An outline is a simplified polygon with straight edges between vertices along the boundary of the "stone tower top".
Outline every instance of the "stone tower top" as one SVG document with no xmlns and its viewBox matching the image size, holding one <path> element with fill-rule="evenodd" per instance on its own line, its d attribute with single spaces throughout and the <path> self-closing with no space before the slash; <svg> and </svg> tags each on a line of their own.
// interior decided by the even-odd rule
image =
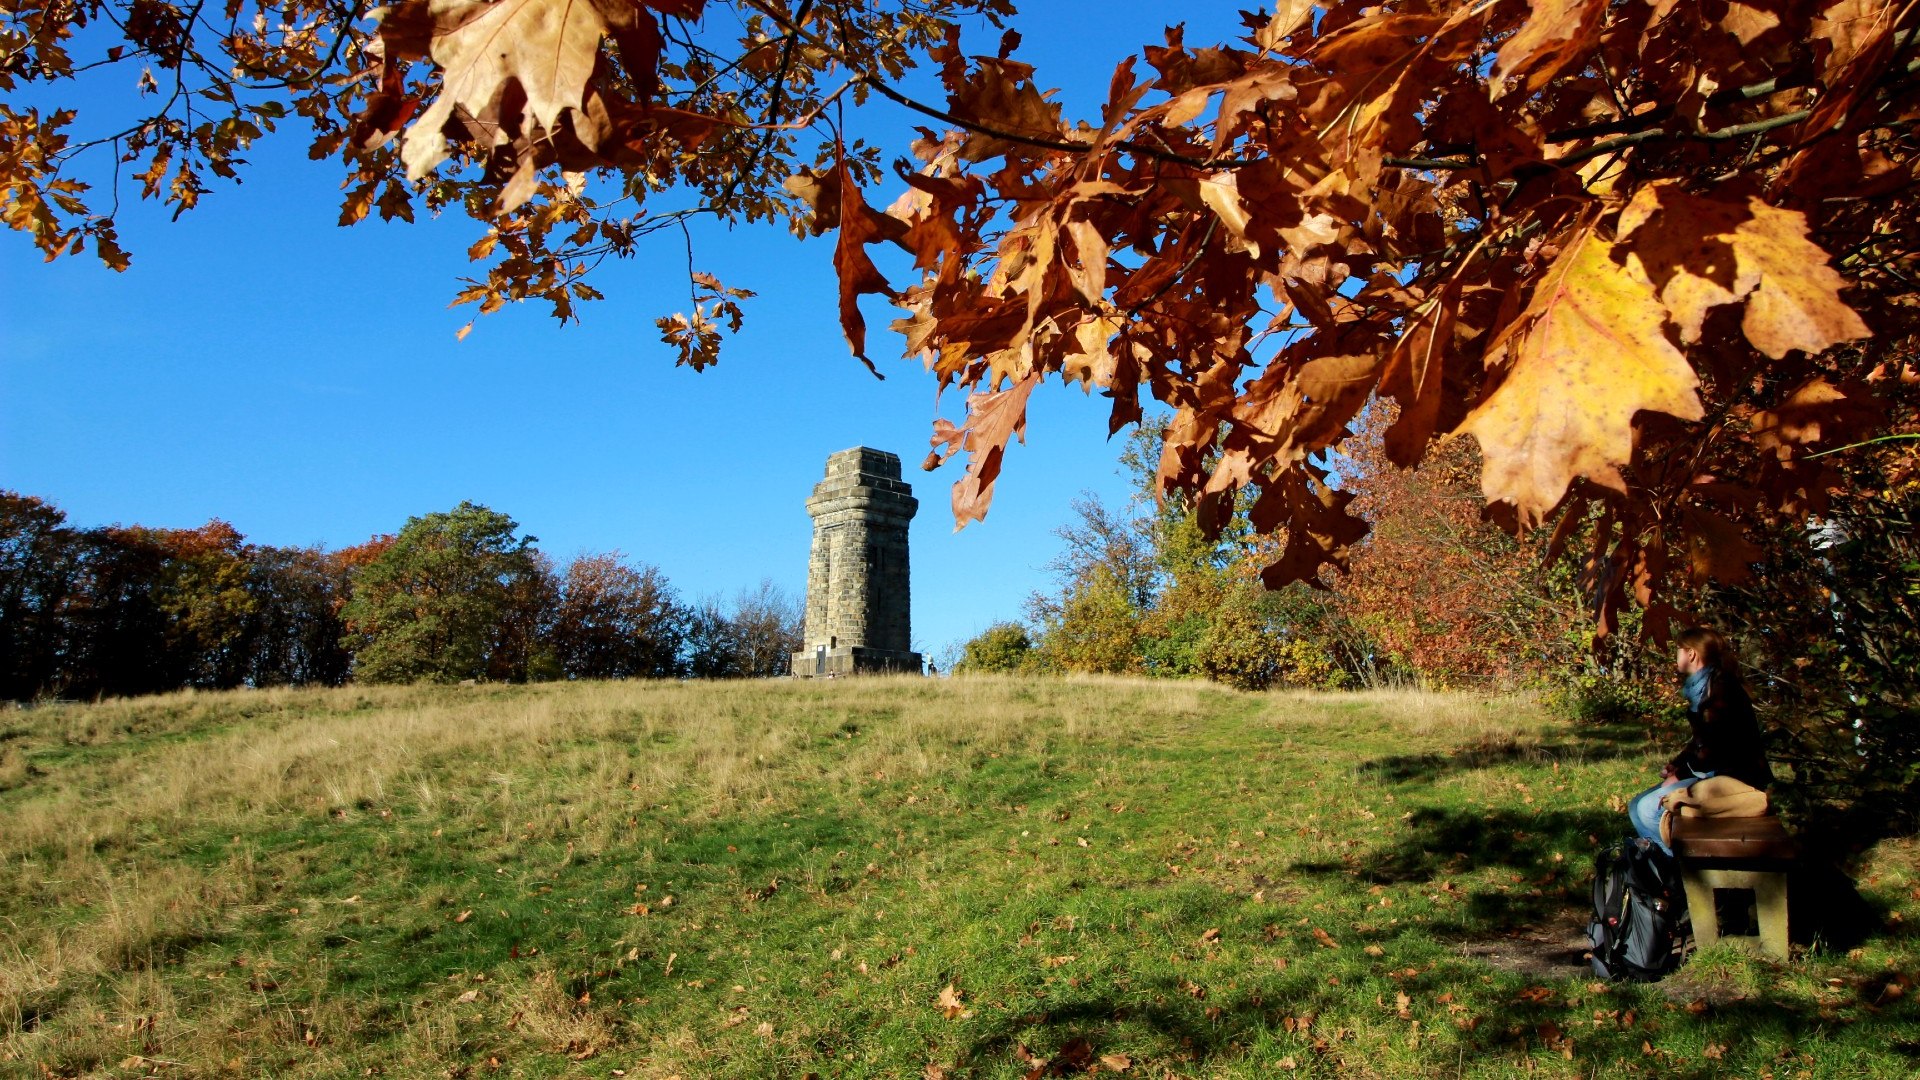
<svg viewBox="0 0 1920 1080">
<path fill-rule="evenodd" d="M 894 453 L 857 446 L 828 456 L 824 475 L 805 505 L 815 524 L 809 574 L 804 650 L 793 657 L 793 672 L 800 675 L 844 674 L 859 671 L 921 671 L 921 657 L 911 649 L 908 527 L 919 505 L 901 476 L 900 459 Z"/>
<path fill-rule="evenodd" d="M 917 500 L 912 497 L 910 486 L 901 480 L 901 463 L 897 454 L 865 447 L 856 447 L 831 454 L 827 460 L 825 478 L 816 485 L 806 507 L 816 520 L 824 513 L 855 508 L 853 504 L 839 505 L 840 500 L 855 499 L 863 510 L 910 520 L 917 509 Z"/>
</svg>

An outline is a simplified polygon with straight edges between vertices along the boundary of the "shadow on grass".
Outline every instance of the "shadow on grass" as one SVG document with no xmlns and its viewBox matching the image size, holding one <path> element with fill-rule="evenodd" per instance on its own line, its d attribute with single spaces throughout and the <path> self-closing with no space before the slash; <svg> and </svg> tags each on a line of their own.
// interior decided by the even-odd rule
<svg viewBox="0 0 1920 1080">
<path fill-rule="evenodd" d="M 1588 725 L 1571 730 L 1571 737 L 1548 743 L 1534 743 L 1507 737 L 1489 738 L 1444 752 L 1389 756 L 1368 761 L 1358 768 L 1362 776 L 1387 782 L 1432 781 L 1451 773 L 1465 772 L 1508 764 L 1546 765 L 1553 762 L 1590 763 L 1646 755 L 1653 740 L 1653 729 L 1624 725 Z"/>
<path fill-rule="evenodd" d="M 1399 1018 L 1428 1045 L 1426 1059 L 1484 1063 L 1502 1061 L 1530 1069 L 1527 1059 L 1540 1052 L 1587 1062 L 1640 1062 L 1652 1076 L 1702 1078 L 1758 1071 L 1770 1065 L 1801 1066 L 1803 1044 L 1823 1027 L 1861 1023 L 1887 1025 L 1886 1049 L 1896 1058 L 1920 1063 L 1920 1041 L 1909 1036 L 1913 1007 L 1876 1008 L 1872 981 L 1857 986 L 1855 1000 L 1842 1009 L 1764 994 L 1728 1002 L 1654 1005 L 1593 995 L 1584 988 L 1553 989 L 1511 979 L 1470 1006 L 1453 1004 L 1463 985 L 1459 968 L 1441 964 L 1392 983 L 1384 996 L 1402 995 Z M 1337 1071 L 1377 1058 L 1381 1046 L 1359 1043 L 1353 1030 L 1328 1017 L 1351 1017 L 1354 998 L 1380 995 L 1379 986 L 1342 988 L 1317 979 L 1285 978 L 1199 1000 L 1171 979 L 1134 983 L 1124 994 L 1093 991 L 1083 998 L 1003 1015 L 969 1045 L 956 1065 L 967 1071 L 1014 1059 L 1029 1076 L 1066 1076 L 1097 1070 L 1100 1055 L 1152 1044 L 1151 1056 L 1201 1070 L 1253 1058 L 1293 1057 L 1304 1067 L 1316 1058 Z M 1661 1048 L 1693 1041 L 1671 1038 L 1686 1031 L 1719 1051 L 1698 1057 Z"/>
<path fill-rule="evenodd" d="M 1595 852 L 1627 832 L 1623 816 L 1603 808 L 1530 813 L 1507 809 L 1458 810 L 1427 807 L 1415 810 L 1395 842 L 1352 855 L 1340 863 L 1296 863 L 1291 869 L 1302 874 L 1348 876 L 1366 884 L 1442 883 L 1446 878 L 1492 867 L 1506 869 L 1505 880 L 1474 888 L 1451 918 L 1437 918 L 1428 926 L 1440 937 L 1465 938 L 1535 929 L 1541 925 L 1583 921 L 1588 913 Z M 1886 926 L 1885 914 L 1864 898 L 1850 877 L 1811 854 L 1791 874 L 1789 927 L 1793 942 L 1841 952 L 1863 944 Z"/>
</svg>

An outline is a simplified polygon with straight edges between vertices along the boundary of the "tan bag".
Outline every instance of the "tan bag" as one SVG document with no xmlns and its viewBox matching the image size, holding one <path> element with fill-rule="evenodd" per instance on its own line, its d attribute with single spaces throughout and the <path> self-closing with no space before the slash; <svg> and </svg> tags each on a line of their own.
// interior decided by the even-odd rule
<svg viewBox="0 0 1920 1080">
<path fill-rule="evenodd" d="M 1686 788 L 1669 794 L 1662 801 L 1667 810 L 1661 821 L 1662 841 L 1671 846 L 1672 821 L 1677 817 L 1760 817 L 1769 814 L 1770 804 L 1766 793 L 1732 777 L 1714 776 L 1699 781 Z"/>
</svg>

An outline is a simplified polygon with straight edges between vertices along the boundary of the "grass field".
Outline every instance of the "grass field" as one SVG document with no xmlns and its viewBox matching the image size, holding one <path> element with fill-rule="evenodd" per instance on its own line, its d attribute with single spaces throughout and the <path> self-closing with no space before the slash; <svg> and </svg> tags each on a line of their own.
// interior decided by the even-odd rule
<svg viewBox="0 0 1920 1080">
<path fill-rule="evenodd" d="M 1598 984 L 1576 964 L 1593 851 L 1626 825 L 1609 801 L 1648 783 L 1672 734 L 1567 725 L 1523 701 L 1418 694 L 1250 695 L 1194 683 L 977 679 L 330 690 L 181 695 L 0 714 L 0 1076 L 329 1077 L 1004 1077 L 1114 1071 L 1128 1076 L 1439 1075 L 1878 1077 L 1920 1074 L 1920 847 L 1889 840 L 1856 872 L 1873 914 L 1840 946 L 1823 940 L 1786 965 L 1716 946 L 1657 986 Z"/>
</svg>

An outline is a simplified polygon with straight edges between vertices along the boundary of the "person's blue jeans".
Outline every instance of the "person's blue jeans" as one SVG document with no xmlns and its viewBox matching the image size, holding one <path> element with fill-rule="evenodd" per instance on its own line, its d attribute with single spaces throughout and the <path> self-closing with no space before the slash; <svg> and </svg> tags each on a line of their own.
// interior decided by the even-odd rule
<svg viewBox="0 0 1920 1080">
<path fill-rule="evenodd" d="M 1637 834 L 1654 842 L 1670 855 L 1672 850 L 1661 840 L 1661 818 L 1666 812 L 1661 800 L 1669 793 L 1686 788 L 1714 774 L 1710 772 L 1702 775 L 1697 775 L 1665 781 L 1634 796 L 1628 803 L 1628 813 Z"/>
</svg>

